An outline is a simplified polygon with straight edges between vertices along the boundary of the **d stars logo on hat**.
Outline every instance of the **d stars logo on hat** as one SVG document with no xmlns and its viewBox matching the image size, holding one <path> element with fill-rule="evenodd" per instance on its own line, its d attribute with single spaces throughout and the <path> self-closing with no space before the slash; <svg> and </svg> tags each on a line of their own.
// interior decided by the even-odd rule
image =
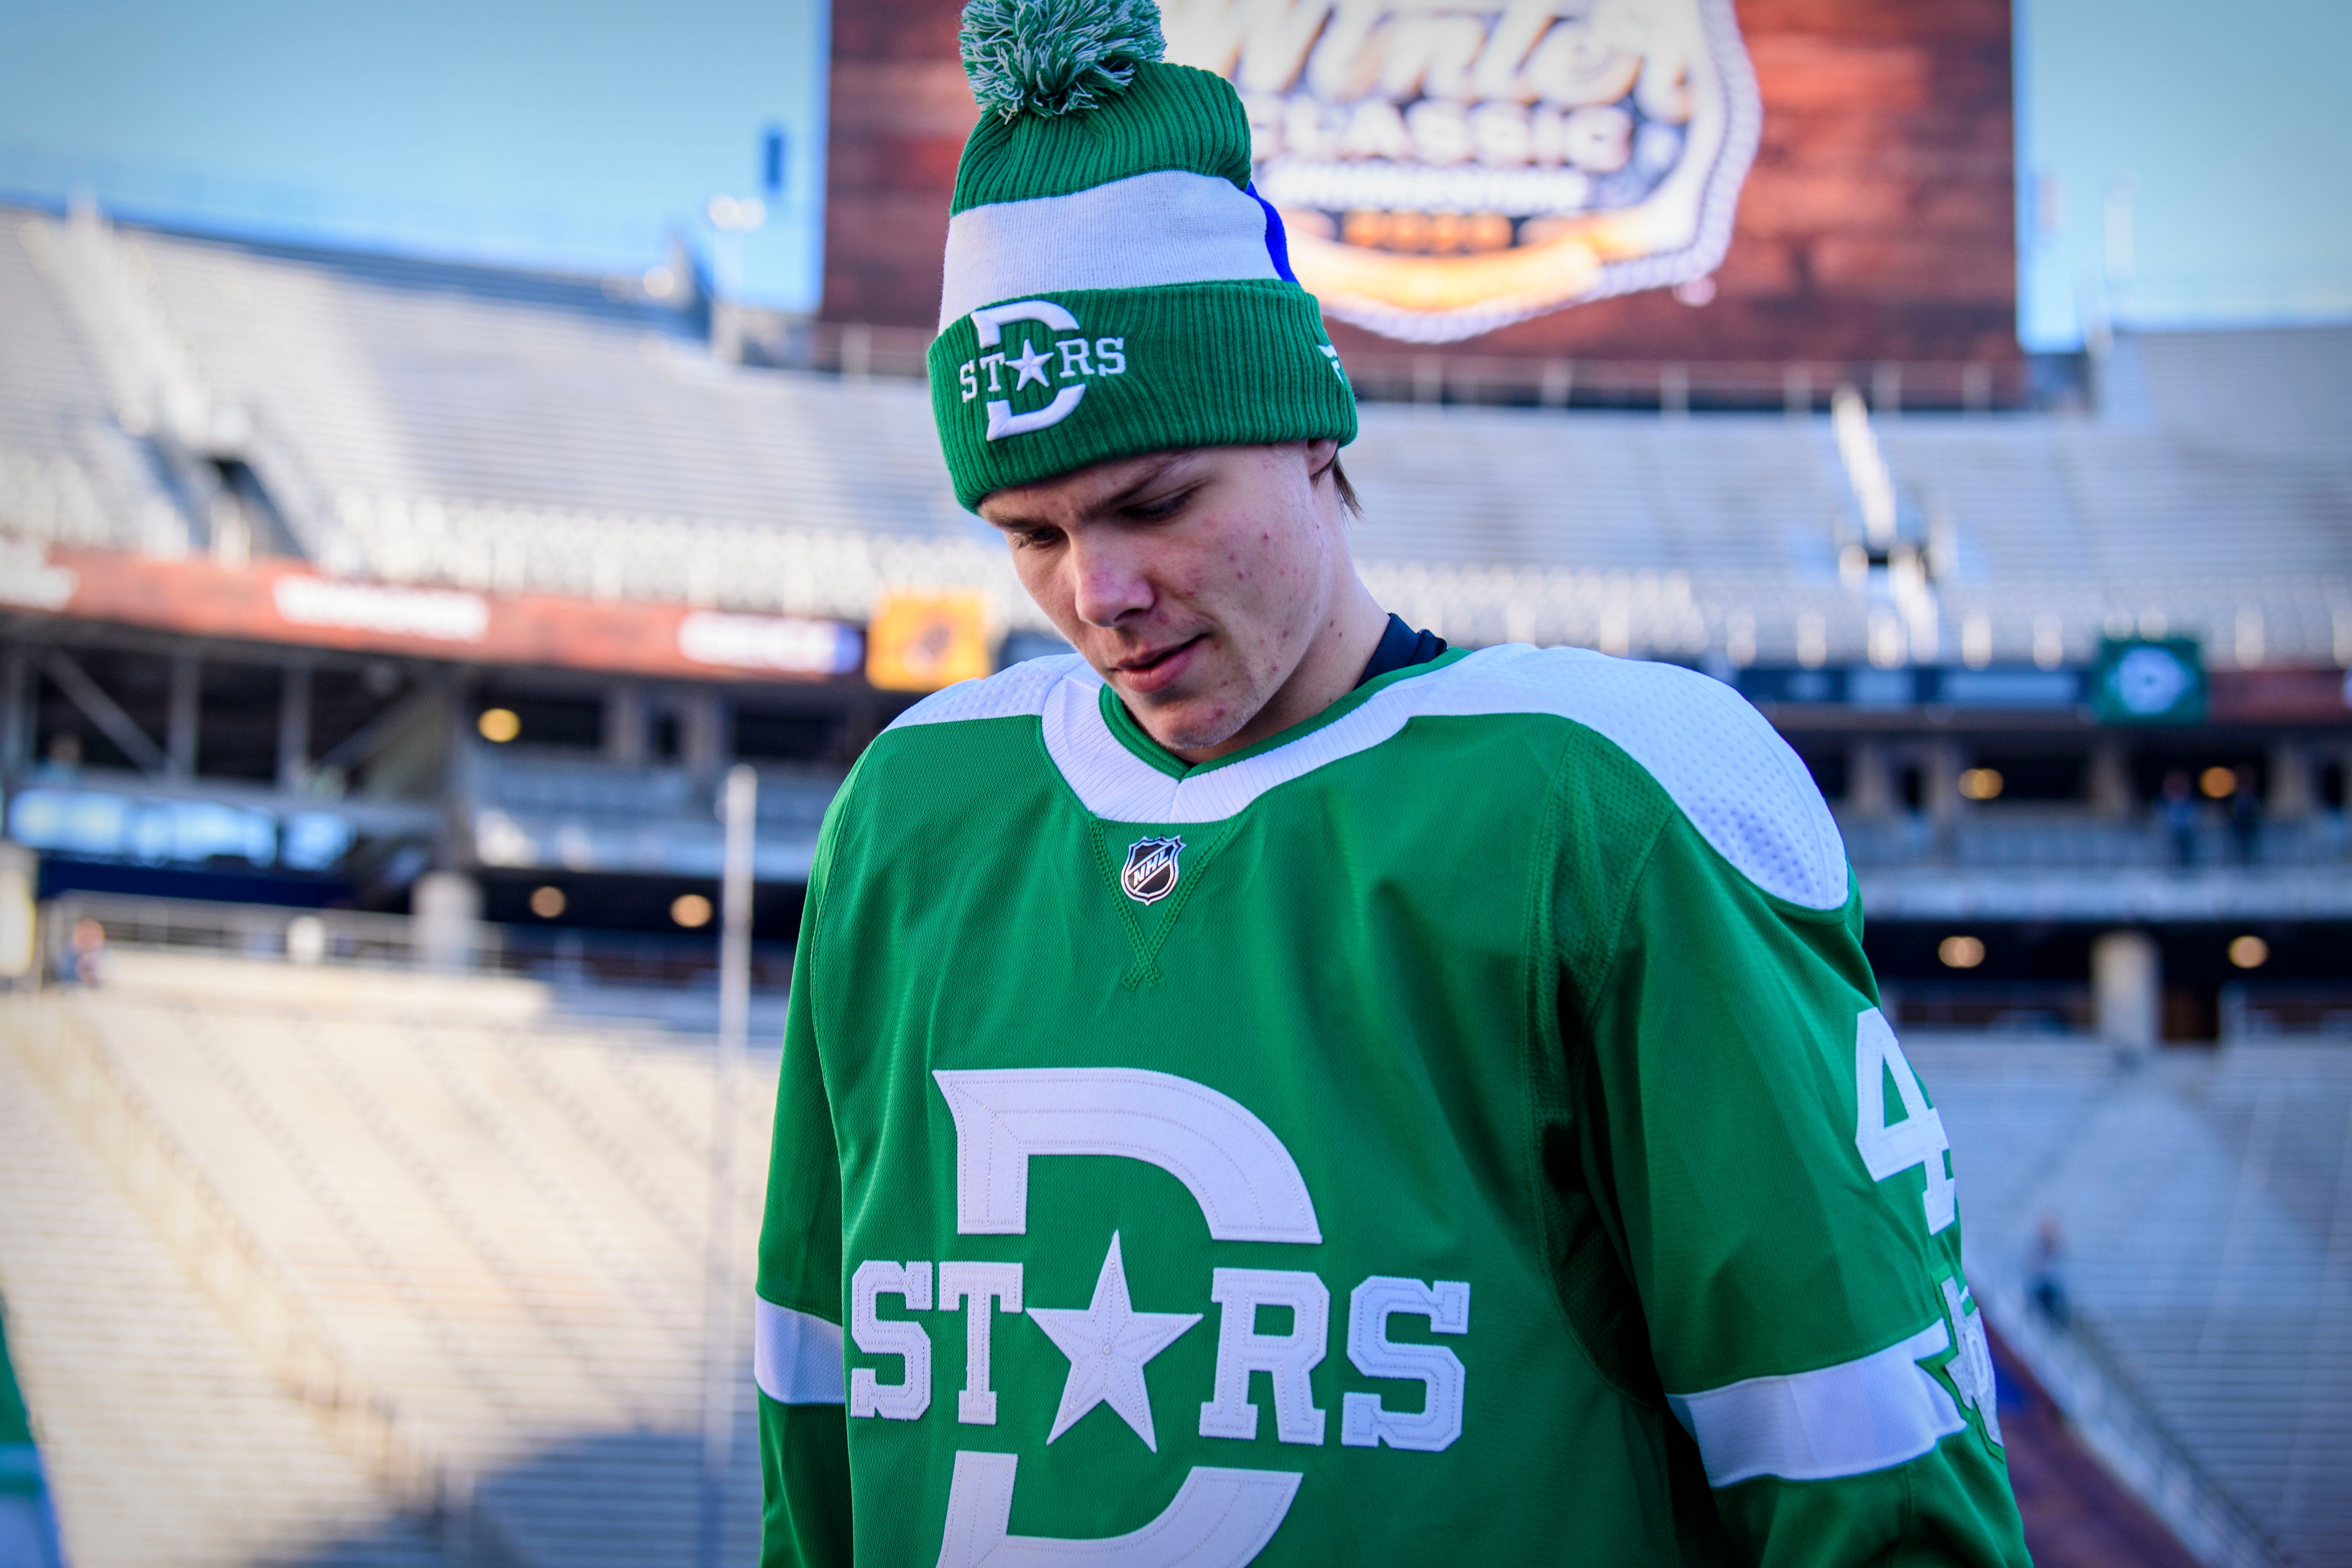
<svg viewBox="0 0 2352 1568">
<path fill-rule="evenodd" d="M 984 307 L 971 312 L 980 347 L 990 352 L 958 367 L 962 402 L 969 403 L 981 396 L 980 378 L 984 372 L 990 393 L 1017 394 L 1033 383 L 1053 391 L 1045 405 L 1015 414 L 1013 395 L 991 397 L 984 405 L 988 424 L 986 437 L 990 442 L 1049 427 L 1068 417 L 1082 401 L 1089 377 L 1125 374 L 1127 364 L 1124 337 L 1086 338 L 1075 315 L 1049 300 L 1033 300 Z M 1057 333 L 1082 333 L 1053 340 L 1045 353 L 1024 335 L 1019 355 L 1006 353 L 1003 328 L 1019 322 L 1036 322 Z"/>
</svg>

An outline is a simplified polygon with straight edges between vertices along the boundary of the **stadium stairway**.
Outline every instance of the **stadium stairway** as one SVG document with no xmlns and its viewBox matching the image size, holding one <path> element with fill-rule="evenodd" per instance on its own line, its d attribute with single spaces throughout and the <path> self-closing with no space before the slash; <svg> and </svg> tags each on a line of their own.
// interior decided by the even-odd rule
<svg viewBox="0 0 2352 1568">
<path fill-rule="evenodd" d="M 2222 1500 L 2199 1519 L 2166 1516 L 2209 1561 L 2352 1562 L 2352 1055 L 2324 1046 L 2250 1046 L 2121 1058 L 2094 1043 L 1921 1040 L 1909 1047 L 1951 1136 L 1972 1280 L 2016 1348 L 2047 1381 L 2072 1386 L 2094 1447 L 2116 1468 L 2186 1496 L 2208 1488 Z M 2070 1310 L 2064 1328 L 2028 1306 L 2032 1235 L 2046 1215 L 2061 1224 L 2061 1279 Z M 2230 1544 L 2252 1533 L 2263 1542 L 2250 1557 Z"/>
<path fill-rule="evenodd" d="M 518 983 L 325 970 L 164 954 L 121 953 L 103 990 L 53 993 L 9 1016 L 20 1053 L 93 1124 L 100 1100 L 118 1106 L 105 1164 L 118 1166 L 130 1142 L 160 1148 L 173 1169 L 216 1201 L 215 1233 L 150 1212 L 143 1267 L 168 1274 L 167 1255 L 218 1286 L 211 1258 L 241 1247 L 252 1259 L 229 1296 L 268 1308 L 240 1356 L 221 1326 L 190 1358 L 256 1382 L 254 1346 L 275 1373 L 277 1402 L 304 1415 L 288 1385 L 332 1408 L 341 1452 L 372 1461 L 377 1500 L 432 1517 L 463 1560 L 568 1568 L 652 1568 L 693 1558 L 700 1493 L 703 1236 L 709 1202 L 713 1056 L 703 1040 L 566 1026 L 532 1013 Z M 748 1295 L 772 1096 L 772 1056 L 749 1075 L 739 1122 L 738 1295 Z M 737 1319 L 740 1379 L 724 1549 L 729 1561 L 755 1553 L 759 1486 L 745 1301 Z M 105 1338 L 83 1335 L 73 1314 L 56 1321 L 47 1352 L 66 1365 L 104 1355 Z M 103 1189 L 103 1177 L 47 1149 L 29 1157 L 53 1185 Z M 114 1511 L 72 1491 L 61 1485 L 69 1530 Z M 209 1466 L 235 1469 L 236 1447 L 189 1434 Z M 36 1253 L 0 1238 L 0 1268 Z M 374 1535 L 348 1530 L 334 1537 L 379 1550 Z M 110 1458 L 100 1468 L 121 1478 L 143 1467 Z M 89 1400 L 61 1392 L 60 1406 L 87 1412 Z"/>
</svg>

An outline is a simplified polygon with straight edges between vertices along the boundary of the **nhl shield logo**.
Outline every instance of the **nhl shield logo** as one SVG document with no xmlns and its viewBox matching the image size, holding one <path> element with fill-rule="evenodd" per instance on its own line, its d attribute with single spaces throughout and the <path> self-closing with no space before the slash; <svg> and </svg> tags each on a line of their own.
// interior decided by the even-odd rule
<svg viewBox="0 0 2352 1568">
<path fill-rule="evenodd" d="M 1174 889 L 1179 879 L 1179 858 L 1184 844 L 1180 837 L 1141 838 L 1130 846 L 1120 877 L 1121 888 L 1130 899 L 1148 905 L 1165 897 Z"/>
</svg>

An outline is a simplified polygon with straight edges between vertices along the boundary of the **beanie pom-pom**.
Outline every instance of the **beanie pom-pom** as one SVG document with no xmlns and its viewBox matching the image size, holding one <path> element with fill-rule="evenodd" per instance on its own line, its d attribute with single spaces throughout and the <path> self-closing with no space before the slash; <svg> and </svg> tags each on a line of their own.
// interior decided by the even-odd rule
<svg viewBox="0 0 2352 1568">
<path fill-rule="evenodd" d="M 1138 64 L 1160 61 L 1164 47 L 1157 6 L 1150 0 L 969 0 L 963 13 L 959 43 L 961 60 L 981 110 L 1008 121 L 1025 111 L 1049 116 L 1087 111 L 1129 85 Z"/>
</svg>

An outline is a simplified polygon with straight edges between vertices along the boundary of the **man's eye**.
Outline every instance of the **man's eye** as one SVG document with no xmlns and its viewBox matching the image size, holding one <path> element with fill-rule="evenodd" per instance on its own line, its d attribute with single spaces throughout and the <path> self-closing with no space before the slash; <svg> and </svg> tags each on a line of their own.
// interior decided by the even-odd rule
<svg viewBox="0 0 2352 1568">
<path fill-rule="evenodd" d="M 1187 489 L 1170 496 L 1133 504 L 1126 509 L 1130 517 L 1139 521 L 1160 521 L 1174 515 L 1191 498 L 1192 491 Z"/>
<path fill-rule="evenodd" d="M 1059 530 L 1048 529 L 1035 529 L 1017 531 L 1013 536 L 1017 547 L 1026 549 L 1036 549 L 1048 548 L 1059 542 L 1061 535 Z"/>
</svg>

